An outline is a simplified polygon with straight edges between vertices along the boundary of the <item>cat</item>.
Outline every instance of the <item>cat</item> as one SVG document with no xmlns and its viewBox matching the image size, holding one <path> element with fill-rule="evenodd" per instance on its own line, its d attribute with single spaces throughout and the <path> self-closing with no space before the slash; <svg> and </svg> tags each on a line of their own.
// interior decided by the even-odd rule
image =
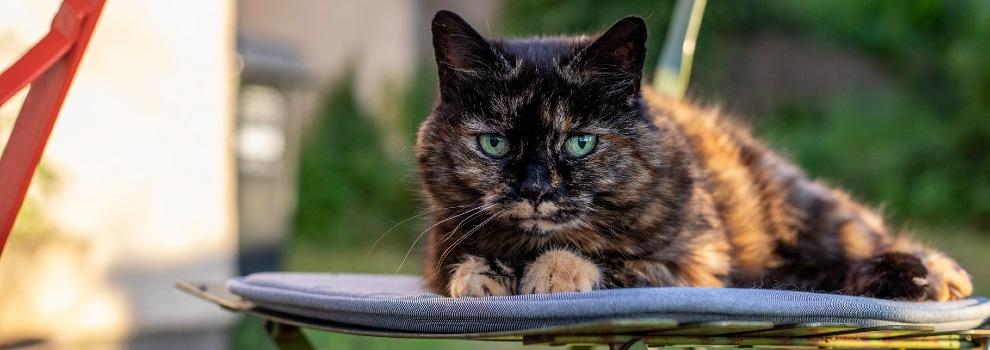
<svg viewBox="0 0 990 350">
<path fill-rule="evenodd" d="M 642 82 L 647 33 L 643 18 L 624 17 L 601 35 L 520 39 L 486 39 L 455 13 L 440 10 L 431 23 L 439 80 L 439 101 L 418 130 L 416 151 L 417 167 L 424 198 L 432 217 L 426 252 L 425 279 L 432 291 L 452 297 L 466 297 L 586 291 L 593 289 L 662 286 L 789 288 L 906 300 L 951 300 L 967 297 L 973 291 L 969 275 L 945 254 L 891 232 L 877 212 L 814 180 L 712 108 L 703 108 L 658 94 Z"/>
</svg>

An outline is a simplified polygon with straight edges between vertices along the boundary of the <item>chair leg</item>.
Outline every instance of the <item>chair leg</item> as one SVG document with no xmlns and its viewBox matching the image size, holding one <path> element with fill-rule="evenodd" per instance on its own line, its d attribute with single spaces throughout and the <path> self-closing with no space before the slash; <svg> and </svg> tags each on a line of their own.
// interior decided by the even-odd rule
<svg viewBox="0 0 990 350">
<path fill-rule="evenodd" d="M 315 350 L 315 348 L 305 335 L 302 332 L 299 327 L 292 325 L 284 324 L 269 320 L 264 320 L 264 327 L 269 336 L 272 338 L 278 348 L 282 350 Z"/>
<path fill-rule="evenodd" d="M 635 348 L 645 348 L 645 345 L 642 345 L 642 339 L 635 338 L 624 343 L 617 343 L 609 344 L 609 350 L 631 350 Z"/>
</svg>

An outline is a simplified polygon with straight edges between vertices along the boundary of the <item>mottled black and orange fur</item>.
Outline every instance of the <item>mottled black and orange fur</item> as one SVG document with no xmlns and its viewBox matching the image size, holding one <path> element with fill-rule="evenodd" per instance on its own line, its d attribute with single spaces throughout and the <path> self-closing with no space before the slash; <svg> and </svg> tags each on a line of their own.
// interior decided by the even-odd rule
<svg viewBox="0 0 990 350">
<path fill-rule="evenodd" d="M 600 288 L 656 286 L 725 286 L 789 288 L 915 300 L 950 300 L 970 295 L 972 288 L 968 275 L 949 258 L 932 249 L 891 234 L 880 215 L 841 192 L 813 180 L 715 110 L 660 96 L 641 83 L 647 31 L 642 18 L 625 17 L 602 35 L 509 40 L 485 39 L 455 14 L 441 10 L 434 19 L 432 28 L 440 79 L 440 100 L 418 132 L 417 159 L 424 197 L 433 213 L 426 255 L 426 276 L 431 289 L 454 297 L 578 291 Z M 592 153 L 580 159 L 569 158 L 560 151 L 563 140 L 577 132 L 598 135 L 598 144 Z M 512 147 L 508 157 L 490 158 L 478 149 L 477 134 L 503 134 Z"/>
</svg>

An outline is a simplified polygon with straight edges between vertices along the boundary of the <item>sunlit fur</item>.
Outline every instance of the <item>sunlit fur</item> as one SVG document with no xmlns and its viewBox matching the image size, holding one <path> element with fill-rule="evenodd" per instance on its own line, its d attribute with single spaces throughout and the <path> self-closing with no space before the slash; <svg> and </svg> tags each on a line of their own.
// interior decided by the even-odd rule
<svg viewBox="0 0 990 350">
<path fill-rule="evenodd" d="M 584 283 L 560 285 L 532 282 L 550 270 L 538 261 L 552 261 L 555 271 L 568 271 L 565 265 L 572 261 L 579 281 L 596 278 L 595 288 L 654 286 L 707 286 L 782 287 L 842 292 L 891 298 L 948 300 L 967 296 L 972 290 L 968 275 L 942 254 L 889 233 L 880 215 L 841 192 L 818 184 L 714 110 L 662 97 L 641 84 L 647 32 L 642 18 L 625 17 L 602 35 L 503 40 L 485 39 L 454 13 L 440 11 L 432 24 L 440 82 L 440 99 L 419 130 L 416 155 L 424 198 L 433 214 L 427 245 L 425 273 L 429 284 L 438 293 L 481 297 L 494 281 L 504 281 L 510 293 L 569 290 Z M 562 148 L 567 137 L 584 133 L 597 135 L 599 141 L 591 153 L 578 159 L 568 156 Z M 491 158 L 479 149 L 478 134 L 503 134 L 511 146 L 507 156 Z M 519 280 L 538 287 L 519 291 Z M 541 257 L 546 253 L 568 259 Z"/>
</svg>

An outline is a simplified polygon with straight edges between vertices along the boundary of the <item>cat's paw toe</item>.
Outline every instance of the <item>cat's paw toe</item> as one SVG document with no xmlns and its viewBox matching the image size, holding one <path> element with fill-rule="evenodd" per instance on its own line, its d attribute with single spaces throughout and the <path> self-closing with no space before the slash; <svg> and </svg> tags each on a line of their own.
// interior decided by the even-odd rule
<svg viewBox="0 0 990 350">
<path fill-rule="evenodd" d="M 965 298 L 971 295 L 973 291 L 973 287 L 970 275 L 953 260 L 939 253 L 928 254 L 923 262 L 928 271 L 927 281 L 928 291 L 928 299 L 940 301 L 956 300 Z"/>
<path fill-rule="evenodd" d="M 448 294 L 452 297 L 478 297 L 510 295 L 514 289 L 510 269 L 499 263 L 499 271 L 493 271 L 491 266 L 485 259 L 473 256 L 466 256 L 463 262 L 456 264 L 448 286 Z"/>
<path fill-rule="evenodd" d="M 846 292 L 850 294 L 892 299 L 921 301 L 926 300 L 942 301 L 959 299 L 969 296 L 972 292 L 972 285 L 969 275 L 950 259 L 938 253 L 927 254 L 924 260 L 915 255 L 903 253 L 884 253 L 858 263 L 852 269 L 845 283 Z"/>
<path fill-rule="evenodd" d="M 595 264 L 571 252 L 563 250 L 553 250 L 545 253 L 528 266 L 521 283 L 520 290 L 521 294 L 532 294 L 565 292 L 590 291 L 597 285 L 601 277 L 601 271 Z"/>
</svg>

